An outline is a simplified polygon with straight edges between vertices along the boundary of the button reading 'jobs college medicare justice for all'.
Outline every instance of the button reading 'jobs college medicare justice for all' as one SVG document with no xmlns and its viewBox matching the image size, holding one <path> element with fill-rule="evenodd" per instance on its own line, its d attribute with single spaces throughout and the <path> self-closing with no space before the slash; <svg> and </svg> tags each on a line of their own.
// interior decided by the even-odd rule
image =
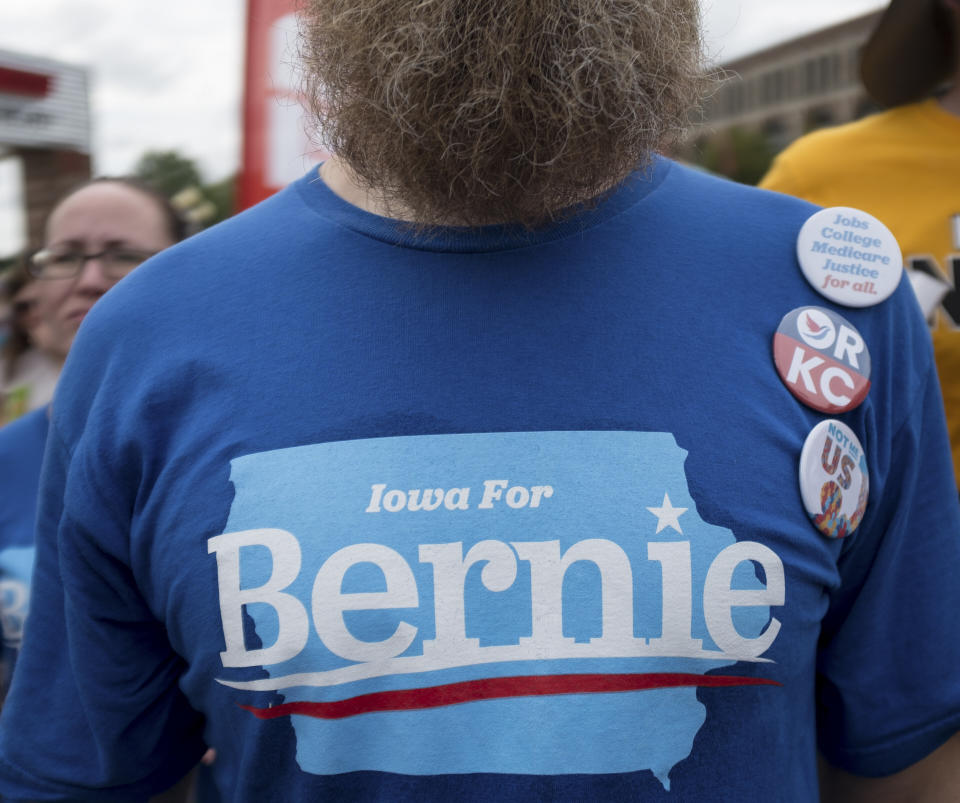
<svg viewBox="0 0 960 803">
<path fill-rule="evenodd" d="M 863 449 L 854 432 L 840 421 L 829 419 L 819 423 L 809 434 L 802 448 L 799 467 L 799 480 L 802 502 L 815 527 L 825 536 L 831 538 L 842 538 L 855 531 L 863 517 L 867 504 L 869 489 L 868 469 Z"/>
<path fill-rule="evenodd" d="M 773 345 L 774 359 L 778 373 L 791 393 L 803 403 L 821 412 L 838 413 L 853 409 L 863 401 L 869 391 L 871 367 L 869 351 L 863 338 L 853 325 L 837 313 L 822 307 L 806 306 L 792 310 L 782 320 L 774 337 Z"/>
<path fill-rule="evenodd" d="M 891 295 L 899 284 L 902 273 L 902 256 L 898 243 L 890 231 L 876 218 L 862 211 L 847 207 L 831 207 L 815 213 L 803 225 L 797 238 L 797 254 L 800 266 L 807 280 L 823 296 L 839 304 L 852 307 L 865 307 L 880 303 Z"/>
</svg>

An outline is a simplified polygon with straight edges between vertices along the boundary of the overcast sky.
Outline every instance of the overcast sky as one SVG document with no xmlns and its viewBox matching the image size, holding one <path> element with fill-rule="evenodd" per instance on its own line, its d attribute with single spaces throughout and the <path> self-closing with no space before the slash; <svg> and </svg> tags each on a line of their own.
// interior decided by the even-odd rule
<svg viewBox="0 0 960 803">
<path fill-rule="evenodd" d="M 94 173 L 128 173 L 144 151 L 175 149 L 196 161 L 208 182 L 233 174 L 239 164 L 244 0 L 165 0 L 156 3 L 133 0 L 0 0 L 0 48 L 86 66 L 90 70 Z M 882 0 L 702 0 L 709 52 L 717 61 L 732 58 L 883 6 Z M 0 257 L 21 247 L 23 221 L 19 211 L 19 171 L 11 159 L 0 160 Z"/>
</svg>

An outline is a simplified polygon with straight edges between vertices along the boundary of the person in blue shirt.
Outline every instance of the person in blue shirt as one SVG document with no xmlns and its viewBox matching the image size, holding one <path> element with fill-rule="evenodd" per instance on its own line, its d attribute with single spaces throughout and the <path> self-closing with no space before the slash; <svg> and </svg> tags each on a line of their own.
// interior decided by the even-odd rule
<svg viewBox="0 0 960 803">
<path fill-rule="evenodd" d="M 116 287 L 88 316 L 64 370 L 50 428 L 39 509 L 34 601 L 18 670 L 0 722 L 0 796 L 13 800 L 140 801 L 181 777 L 213 743 L 217 786 L 228 800 L 485 800 L 805 801 L 823 799 L 940 800 L 958 791 L 960 524 L 930 340 L 907 283 L 891 281 L 887 299 L 841 313 L 801 273 L 796 242 L 816 206 L 704 175 L 658 156 L 704 86 L 696 1 L 636 0 L 600 4 L 470 0 L 319 0 L 304 5 L 302 49 L 321 134 L 336 155 L 262 204 L 157 255 Z M 773 353 L 785 320 L 798 348 L 803 330 L 871 369 L 867 394 L 825 416 L 796 396 L 779 376 Z M 840 399 L 843 365 L 803 352 L 793 377 Z"/>
<path fill-rule="evenodd" d="M 102 295 L 147 258 L 185 237 L 186 224 L 166 198 L 132 177 L 98 178 L 74 188 L 55 204 L 46 226 L 44 247 L 29 259 L 36 308 L 37 328 L 42 328 L 44 350 L 63 365 L 82 320 Z M 29 611 L 30 585 L 35 549 L 34 538 L 38 489 L 51 409 L 45 405 L 0 429 L 0 628 L 3 650 L 0 662 L 0 701 L 7 695 Z"/>
<path fill-rule="evenodd" d="M 47 437 L 48 419 L 46 408 L 41 408 L 16 420 L 0 429 L 0 492 L 3 502 L 0 506 L 0 629 L 3 647 L 0 662 L 0 701 L 6 695 L 22 639 L 25 620 L 29 609 L 30 580 L 35 549 L 34 544 L 35 512 L 42 460 Z"/>
<path fill-rule="evenodd" d="M 52 210 L 46 227 L 44 248 L 33 255 L 28 268 L 35 279 L 36 317 L 43 330 L 45 350 L 63 364 L 78 329 L 91 307 L 116 283 L 146 259 L 184 237 L 184 225 L 166 199 L 132 179 L 100 179 L 80 185 L 60 200 Z M 4 504 L 0 510 L 0 615 L 3 631 L 5 681 L 0 687 L 0 695 L 5 696 L 28 610 L 30 573 L 32 569 L 35 511 L 42 456 L 45 448 L 49 409 L 45 406 L 0 429 L 0 487 Z"/>
</svg>

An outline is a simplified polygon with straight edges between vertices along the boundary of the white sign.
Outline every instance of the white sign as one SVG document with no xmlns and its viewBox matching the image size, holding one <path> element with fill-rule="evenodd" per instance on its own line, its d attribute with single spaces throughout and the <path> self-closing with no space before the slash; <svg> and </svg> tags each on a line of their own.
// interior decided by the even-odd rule
<svg viewBox="0 0 960 803">
<path fill-rule="evenodd" d="M 0 147 L 7 146 L 46 148 L 65 148 L 90 153 L 90 121 L 87 72 L 82 68 L 49 59 L 0 50 Z"/>
</svg>

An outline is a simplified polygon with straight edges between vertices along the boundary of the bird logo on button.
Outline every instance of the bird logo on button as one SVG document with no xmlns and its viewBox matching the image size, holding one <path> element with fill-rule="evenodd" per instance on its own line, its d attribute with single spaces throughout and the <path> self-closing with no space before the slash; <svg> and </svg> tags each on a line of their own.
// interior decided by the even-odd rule
<svg viewBox="0 0 960 803">
<path fill-rule="evenodd" d="M 806 405 L 819 411 L 833 414 L 847 411 L 856 407 L 865 399 L 870 387 L 870 356 L 864 339 L 852 324 L 841 316 L 825 308 L 807 306 L 794 309 L 783 318 L 774 337 L 773 349 L 776 368 L 782 380 L 793 395 Z"/>
</svg>

